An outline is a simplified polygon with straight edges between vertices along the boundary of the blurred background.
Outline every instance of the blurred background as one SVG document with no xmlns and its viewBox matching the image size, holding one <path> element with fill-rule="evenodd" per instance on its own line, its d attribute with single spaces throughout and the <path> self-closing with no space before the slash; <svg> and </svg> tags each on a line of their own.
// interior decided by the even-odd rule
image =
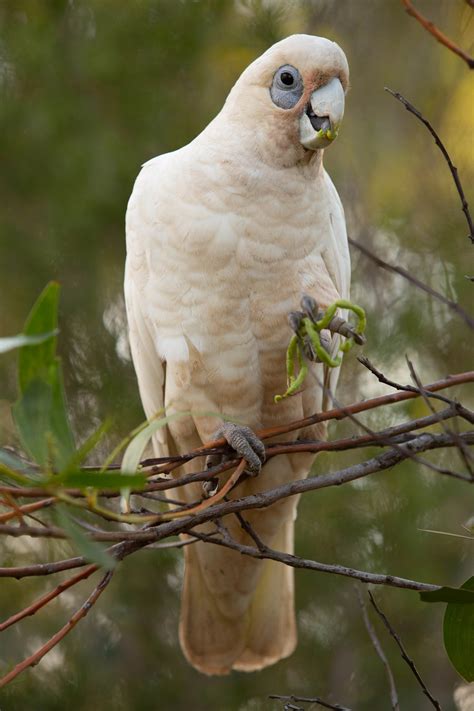
<svg viewBox="0 0 474 711">
<path fill-rule="evenodd" d="M 144 418 L 127 344 L 122 293 L 125 207 L 141 162 L 189 142 L 215 115 L 242 69 L 273 42 L 295 31 L 323 35 L 340 43 L 351 66 L 351 87 L 341 134 L 324 159 L 345 206 L 350 235 L 468 308 L 472 305 L 472 253 L 460 204 L 448 169 L 426 129 L 383 89 L 385 85 L 401 92 L 430 119 L 444 140 L 458 168 L 470 202 L 474 203 L 473 80 L 464 62 L 440 45 L 406 14 L 399 0 L 138 0 L 116 3 L 99 0 L 3 0 L 0 4 L 0 279 L 0 336 L 18 333 L 36 296 L 51 278 L 62 282 L 60 341 L 71 413 L 79 442 L 109 415 L 114 418 L 104 452 Z M 390 709 L 385 673 L 364 628 L 352 580 L 296 571 L 297 608 L 300 642 L 294 656 L 258 674 L 235 673 L 225 678 L 204 678 L 187 665 L 176 642 L 183 553 L 145 550 L 126 560 L 91 615 L 37 667 L 20 677 L 0 695 L 0 711 L 75 709 L 129 710 L 178 709 L 249 711 L 282 708 L 268 694 L 318 695 L 361 711 Z M 464 484 L 408 463 L 396 470 L 334 490 L 326 489 L 306 495 L 300 506 L 295 550 L 304 557 L 456 586 L 472 575 L 472 541 L 422 532 L 426 528 L 459 533 L 473 512 Z M 410 356 L 425 383 L 472 366 L 472 339 L 462 320 L 399 277 L 380 270 L 353 249 L 353 300 L 368 309 L 370 339 L 364 353 L 389 376 L 409 383 L 405 354 Z M 458 680 L 442 648 L 442 605 L 423 605 L 416 593 L 385 588 L 377 591 L 379 600 L 444 709 L 454 709 L 452 695 Z M 64 593 L 48 610 L 1 635 L 0 672 L 33 651 L 67 619 L 89 587 Z M 417 0 L 416 6 L 472 55 L 474 12 L 464 0 Z M 344 366 L 337 396 L 344 404 L 387 391 L 350 354 Z M 416 711 L 430 706 L 376 619 L 375 622 L 396 678 L 402 709 Z M 0 444 L 16 443 L 9 409 L 16 397 L 15 353 L 0 358 Z M 0 581 L 1 620 L 53 585 L 53 580 Z M 67 543 L 45 545 L 12 539 L 0 544 L 1 565 L 70 554 Z M 422 401 L 365 415 L 364 422 L 376 428 L 427 412 Z M 334 470 L 369 455 L 365 452 L 319 455 L 315 472 Z M 355 432 L 354 424 L 333 425 L 331 438 Z"/>
</svg>

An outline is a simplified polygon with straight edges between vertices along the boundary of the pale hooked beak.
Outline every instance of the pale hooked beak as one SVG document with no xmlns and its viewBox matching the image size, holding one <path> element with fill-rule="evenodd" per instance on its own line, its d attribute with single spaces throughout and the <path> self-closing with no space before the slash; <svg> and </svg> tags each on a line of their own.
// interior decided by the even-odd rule
<svg viewBox="0 0 474 711">
<path fill-rule="evenodd" d="M 312 150 L 322 149 L 329 145 L 337 136 L 344 112 L 344 90 L 339 79 L 334 76 L 329 82 L 312 93 L 308 104 L 300 119 L 300 142 L 306 148 Z"/>
</svg>

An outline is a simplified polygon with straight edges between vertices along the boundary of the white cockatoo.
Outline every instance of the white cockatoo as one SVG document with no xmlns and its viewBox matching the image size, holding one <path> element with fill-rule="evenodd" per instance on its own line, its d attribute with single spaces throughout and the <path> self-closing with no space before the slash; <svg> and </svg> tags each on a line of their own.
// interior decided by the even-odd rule
<svg viewBox="0 0 474 711">
<path fill-rule="evenodd" d="M 341 47 L 325 38 L 299 34 L 278 42 L 252 63 L 237 80 L 219 114 L 191 143 L 176 151 L 152 159 L 143 166 L 131 195 L 126 216 L 127 248 L 125 291 L 131 350 L 145 414 L 150 418 L 159 410 L 191 412 L 191 416 L 174 419 L 154 437 L 155 456 L 184 453 L 222 435 L 247 462 L 250 472 L 257 473 L 264 458 L 262 444 L 252 430 L 298 420 L 328 406 L 322 383 L 334 390 L 339 370 L 312 362 L 313 377 L 307 377 L 301 392 L 276 404 L 273 396 L 286 390 L 285 354 L 292 334 L 287 314 L 314 299 L 321 308 L 349 295 L 350 265 L 343 209 L 335 187 L 323 167 L 323 151 L 338 134 L 348 83 L 348 65 Z M 206 674 L 259 670 L 291 654 L 296 645 L 293 570 L 279 563 L 254 559 L 225 548 L 201 542 L 185 548 L 185 570 L 179 635 L 183 652 L 192 665 Z M 297 501 L 294 496 L 265 509 L 246 512 L 245 517 L 266 544 L 292 554 Z M 271 458 L 258 476 L 248 477 L 229 496 L 240 497 L 307 476 L 312 456 L 297 454 Z M 236 517 L 223 519 L 231 535 L 240 542 L 251 543 Z M 203 495 L 199 483 L 176 490 L 183 501 L 195 501 Z M 298 432 L 302 438 L 324 437 L 323 425 Z M 337 352 L 337 336 L 331 337 L 330 349 Z M 209 522 L 198 530 L 216 531 Z"/>
</svg>

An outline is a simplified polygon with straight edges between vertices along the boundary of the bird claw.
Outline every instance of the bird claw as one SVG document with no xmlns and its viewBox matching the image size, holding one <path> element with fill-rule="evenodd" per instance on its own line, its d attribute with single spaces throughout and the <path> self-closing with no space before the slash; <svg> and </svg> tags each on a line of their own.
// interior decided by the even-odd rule
<svg viewBox="0 0 474 711">
<path fill-rule="evenodd" d="M 225 438 L 228 443 L 237 454 L 246 460 L 247 464 L 246 472 L 252 476 L 258 475 L 265 460 L 265 448 L 263 443 L 255 434 L 251 428 L 229 422 L 225 422 L 213 435 L 213 439 Z M 212 467 L 226 459 L 229 459 L 231 455 L 214 455 L 209 456 L 206 460 L 206 468 Z M 209 484 L 213 481 L 212 479 L 204 484 Z"/>
<path fill-rule="evenodd" d="M 305 295 L 301 301 L 301 305 L 304 311 L 290 312 L 288 316 L 288 321 L 291 328 L 302 340 L 303 351 L 305 356 L 311 361 L 316 363 L 321 362 L 314 349 L 310 338 L 307 334 L 301 337 L 301 327 L 303 319 L 308 317 L 314 322 L 316 321 L 315 314 L 317 315 L 317 304 L 313 298 Z M 321 345 L 330 356 L 331 353 L 331 339 L 326 333 L 322 332 L 319 334 Z M 314 304 L 314 312 L 310 307 Z"/>
<path fill-rule="evenodd" d="M 309 318 L 314 324 L 321 320 L 324 315 L 324 311 L 320 310 L 317 302 L 311 295 L 304 294 L 301 299 L 300 304 L 302 311 L 290 312 L 288 318 L 290 326 L 294 332 L 298 335 L 303 318 Z M 344 319 L 336 315 L 331 320 L 326 327 L 328 331 L 335 334 L 339 334 L 347 338 L 352 338 L 355 343 L 362 345 L 366 344 L 366 339 L 364 335 L 357 332 L 351 324 Z M 305 354 L 309 358 L 315 362 L 319 362 L 319 358 L 317 358 L 309 338 L 303 338 L 303 346 Z M 325 350 L 329 353 L 331 352 L 331 339 L 322 331 L 320 335 L 321 344 Z"/>
</svg>

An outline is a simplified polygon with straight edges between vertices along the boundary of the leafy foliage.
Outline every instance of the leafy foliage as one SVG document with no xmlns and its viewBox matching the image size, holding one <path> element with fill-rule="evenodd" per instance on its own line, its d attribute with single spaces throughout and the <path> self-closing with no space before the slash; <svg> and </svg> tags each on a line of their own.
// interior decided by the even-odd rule
<svg viewBox="0 0 474 711">
<path fill-rule="evenodd" d="M 474 605 L 465 603 L 470 601 L 455 600 L 448 603 L 444 618 L 444 642 L 447 653 L 453 665 L 459 674 L 468 682 L 474 682 Z M 474 577 L 470 577 L 460 589 L 474 593 Z"/>
</svg>

